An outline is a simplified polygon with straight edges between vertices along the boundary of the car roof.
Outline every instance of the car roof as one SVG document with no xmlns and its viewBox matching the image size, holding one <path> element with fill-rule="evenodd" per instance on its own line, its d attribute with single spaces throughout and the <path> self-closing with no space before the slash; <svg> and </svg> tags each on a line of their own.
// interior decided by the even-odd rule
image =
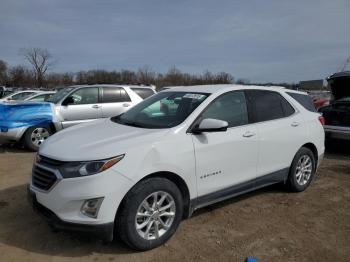
<svg viewBox="0 0 350 262">
<path fill-rule="evenodd" d="M 343 71 L 341 72 L 335 73 L 331 75 L 327 78 L 327 81 L 338 78 L 350 78 L 350 71 Z"/>
<path fill-rule="evenodd" d="M 42 91 L 38 90 L 19 90 L 14 92 L 15 93 L 29 92 L 33 92 L 38 93 Z"/>
<path fill-rule="evenodd" d="M 33 95 L 33 96 L 45 94 L 52 94 L 57 92 L 53 91 L 39 91 L 39 92 Z"/>
<path fill-rule="evenodd" d="M 267 86 L 247 85 L 225 84 L 218 84 L 216 85 L 206 85 L 184 86 L 176 86 L 166 87 L 166 88 L 163 92 L 169 92 L 178 91 L 189 92 L 210 93 L 218 93 L 244 89 L 259 90 L 269 90 L 274 91 L 278 90 L 279 91 L 306 94 L 305 92 L 289 89 L 284 88 L 286 87 L 278 86 Z"/>
<path fill-rule="evenodd" d="M 68 86 L 71 88 L 75 88 L 92 87 L 112 87 L 135 88 L 143 88 L 155 90 L 155 86 L 149 85 L 151 86 L 143 85 L 136 85 L 114 84 L 93 84 L 91 85 L 78 85 Z"/>
</svg>

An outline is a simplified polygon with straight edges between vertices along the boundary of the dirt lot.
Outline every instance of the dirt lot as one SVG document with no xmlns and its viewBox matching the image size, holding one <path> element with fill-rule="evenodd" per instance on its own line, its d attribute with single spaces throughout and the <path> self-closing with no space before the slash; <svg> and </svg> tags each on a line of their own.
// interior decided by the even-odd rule
<svg viewBox="0 0 350 262">
<path fill-rule="evenodd" d="M 140 253 L 134 252 L 118 242 L 107 244 L 65 233 L 53 233 L 42 219 L 32 211 L 26 201 L 25 185 L 29 180 L 33 154 L 18 149 L 0 148 L 0 261 L 154 261 L 244 261 L 246 256 L 252 256 L 262 261 L 350 261 L 350 145 L 343 145 L 342 150 L 335 147 L 327 154 L 314 182 L 306 192 L 296 194 L 285 192 L 281 186 L 274 186 L 200 210 L 191 218 L 184 221 L 175 235 L 166 245 L 152 251 Z"/>
</svg>

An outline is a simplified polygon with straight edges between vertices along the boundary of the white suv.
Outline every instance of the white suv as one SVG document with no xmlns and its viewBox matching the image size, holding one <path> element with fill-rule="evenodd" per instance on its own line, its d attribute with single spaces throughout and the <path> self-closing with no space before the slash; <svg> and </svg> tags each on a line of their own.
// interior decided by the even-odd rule
<svg viewBox="0 0 350 262">
<path fill-rule="evenodd" d="M 303 191 L 309 186 L 324 154 L 324 134 L 321 115 L 308 110 L 290 95 L 295 93 L 308 97 L 305 93 L 280 88 L 232 85 L 211 85 L 172 88 L 154 95 L 119 116 L 88 123 L 61 131 L 51 137 L 41 146 L 33 167 L 32 179 L 28 191 L 35 208 L 45 215 L 55 229 L 87 232 L 105 240 L 112 240 L 116 234 L 131 247 L 140 250 L 148 250 L 163 244 L 173 235 L 182 219 L 191 215 L 193 211 L 199 208 L 258 188 L 276 183 L 286 183 L 292 191 Z"/>
</svg>

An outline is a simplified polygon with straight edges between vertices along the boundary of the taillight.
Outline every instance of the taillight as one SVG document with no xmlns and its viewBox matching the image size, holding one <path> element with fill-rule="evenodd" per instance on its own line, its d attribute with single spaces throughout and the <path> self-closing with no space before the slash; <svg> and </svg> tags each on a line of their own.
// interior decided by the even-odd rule
<svg viewBox="0 0 350 262">
<path fill-rule="evenodd" d="M 319 118 L 318 118 L 320 123 L 323 125 L 325 125 L 325 118 L 323 116 L 319 116 Z"/>
</svg>

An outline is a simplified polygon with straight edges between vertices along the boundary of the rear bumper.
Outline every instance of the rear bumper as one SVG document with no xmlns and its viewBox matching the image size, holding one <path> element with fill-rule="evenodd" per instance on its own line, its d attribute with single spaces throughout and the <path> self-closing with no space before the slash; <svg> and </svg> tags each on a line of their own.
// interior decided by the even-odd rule
<svg viewBox="0 0 350 262">
<path fill-rule="evenodd" d="M 334 138 L 339 139 L 350 140 L 350 127 L 337 126 L 333 126 L 325 125 L 324 127 L 326 134 L 326 138 Z"/>
<path fill-rule="evenodd" d="M 83 224 L 67 222 L 62 220 L 53 212 L 38 202 L 36 198 L 35 193 L 31 190 L 28 184 L 27 191 L 28 201 L 32 206 L 35 211 L 43 216 L 47 221 L 50 226 L 54 229 L 60 231 L 80 233 L 81 234 L 91 236 L 104 241 L 108 241 L 108 242 L 113 240 L 114 224 L 113 222 L 109 223 L 101 224 Z"/>
<path fill-rule="evenodd" d="M 4 130 L 6 129 L 1 129 L 0 132 L 0 143 L 18 142 L 20 140 L 27 128 L 28 127 L 21 127 L 19 128 L 15 128 Z"/>
</svg>

